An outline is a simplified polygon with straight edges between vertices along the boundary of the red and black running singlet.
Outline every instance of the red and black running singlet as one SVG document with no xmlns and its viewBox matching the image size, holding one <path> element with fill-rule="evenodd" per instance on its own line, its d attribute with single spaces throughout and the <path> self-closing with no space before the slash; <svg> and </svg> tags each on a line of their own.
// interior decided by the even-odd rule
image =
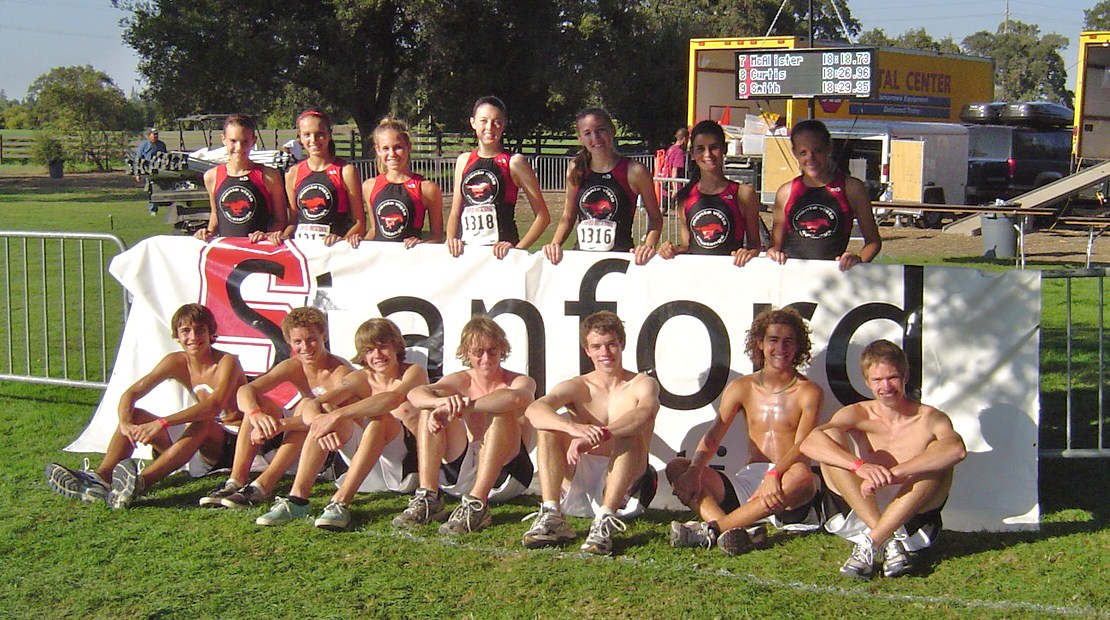
<svg viewBox="0 0 1110 620">
<path fill-rule="evenodd" d="M 632 229 L 636 206 L 636 196 L 628 181 L 629 158 L 621 157 L 611 171 L 604 173 L 590 171 L 579 186 L 575 201 L 577 206 L 576 219 L 578 223 L 576 249 L 598 251 L 626 251 L 633 248 Z"/>
<path fill-rule="evenodd" d="M 739 184 L 731 180 L 719 194 L 701 194 L 698 184 L 694 184 L 682 203 L 689 232 L 689 254 L 726 255 L 745 246 L 746 224 L 739 199 Z"/>
<path fill-rule="evenodd" d="M 315 171 L 309 168 L 307 160 L 297 164 L 294 188 L 297 232 L 300 233 L 302 227 L 319 234 L 325 235 L 329 233 L 343 236 L 349 230 L 352 224 L 350 201 L 342 176 L 342 169 L 346 162 L 337 158 L 322 171 Z"/>
<path fill-rule="evenodd" d="M 424 180 L 422 176 L 414 174 L 404 183 L 390 183 L 384 174 L 376 176 L 369 200 L 371 207 L 371 215 L 375 220 L 377 229 L 376 240 L 387 241 L 400 241 L 413 236 L 420 237 L 424 224 L 426 210 L 421 193 L 421 184 Z"/>
<path fill-rule="evenodd" d="M 793 180 L 784 210 L 786 233 L 783 249 L 791 258 L 834 260 L 846 250 L 853 225 L 854 213 L 846 195 L 845 184 L 846 176 L 842 173 L 838 173 L 828 185 L 820 187 L 807 187 L 799 176 Z"/>
<path fill-rule="evenodd" d="M 216 167 L 215 194 L 218 224 L 218 235 L 228 237 L 245 237 L 256 231 L 265 231 L 269 229 L 272 211 L 271 195 L 266 186 L 262 169 L 258 167 L 241 176 L 228 176 L 226 163 Z"/>
<path fill-rule="evenodd" d="M 518 189 L 512 179 L 509 166 L 512 153 L 504 151 L 491 158 L 480 158 L 476 150 L 470 153 L 464 171 L 461 186 L 463 201 L 461 229 L 463 241 L 473 240 L 477 244 L 491 245 L 499 241 L 506 241 L 515 245 L 520 239 L 515 219 L 515 211 Z M 489 224 L 496 225 L 496 239 L 489 230 Z"/>
</svg>

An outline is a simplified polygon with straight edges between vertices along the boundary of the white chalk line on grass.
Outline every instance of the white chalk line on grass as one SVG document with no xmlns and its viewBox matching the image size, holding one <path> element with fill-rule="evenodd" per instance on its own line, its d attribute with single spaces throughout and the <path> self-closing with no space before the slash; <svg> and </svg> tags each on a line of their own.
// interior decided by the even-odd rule
<svg viewBox="0 0 1110 620">
<path fill-rule="evenodd" d="M 939 596 L 929 596 L 906 594 L 876 593 L 854 589 L 764 578 L 749 574 L 740 574 L 724 569 L 705 570 L 687 566 L 666 566 L 667 569 L 695 574 L 700 576 L 719 577 L 741 581 L 757 586 L 771 588 L 786 588 L 802 592 L 855 598 L 938 605 L 948 605 L 997 611 L 1020 611 L 1069 616 L 1110 618 L 1110 612 L 1101 609 L 1040 604 L 1018 601 L 996 601 Z M 437 544 L 502 557 L 522 557 L 546 554 L 561 560 L 598 561 L 611 561 L 620 562 L 640 568 L 652 569 L 662 566 L 651 560 L 646 561 L 626 556 L 598 556 L 585 553 L 546 549 L 531 550 L 490 547 L 469 544 L 447 536 L 429 537 L 419 536 L 405 530 L 379 531 L 363 531 L 367 535 L 382 538 L 402 538 L 426 544 Z"/>
</svg>

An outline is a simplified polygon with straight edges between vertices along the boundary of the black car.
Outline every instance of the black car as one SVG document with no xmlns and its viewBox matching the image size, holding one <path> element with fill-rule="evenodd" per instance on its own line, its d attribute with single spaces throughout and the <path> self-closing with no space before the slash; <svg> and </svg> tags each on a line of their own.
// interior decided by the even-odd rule
<svg viewBox="0 0 1110 620">
<path fill-rule="evenodd" d="M 1070 173 L 1072 139 L 1070 109 L 1054 104 L 1036 102 L 1032 103 L 1010 103 L 970 104 L 964 108 L 960 118 L 968 124 L 969 145 L 967 201 L 972 204 L 988 202 L 998 199 L 1007 200 L 1054 181 Z"/>
</svg>

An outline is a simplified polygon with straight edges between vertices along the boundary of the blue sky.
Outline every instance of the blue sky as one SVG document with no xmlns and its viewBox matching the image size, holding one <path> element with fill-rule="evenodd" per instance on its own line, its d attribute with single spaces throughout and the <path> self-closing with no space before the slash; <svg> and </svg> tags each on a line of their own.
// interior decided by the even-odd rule
<svg viewBox="0 0 1110 620">
<path fill-rule="evenodd" d="M 0 88 L 8 98 L 23 99 L 32 80 L 56 66 L 89 64 L 109 75 L 126 92 L 140 87 L 135 54 L 122 42 L 119 21 L 127 14 L 112 7 L 109 0 L 0 0 Z M 1042 33 L 1057 33 L 1074 42 L 1083 24 L 1083 10 L 1095 5 L 1096 0 L 981 0 L 849 0 L 849 8 L 865 29 L 879 27 L 892 36 L 914 28 L 924 28 L 937 39 L 950 35 L 959 42 L 966 35 L 982 30 L 995 31 L 1004 18 L 1008 3 L 1011 19 L 1039 25 Z M 1072 47 L 1062 52 L 1070 75 L 1076 63 L 1076 50 Z"/>
</svg>

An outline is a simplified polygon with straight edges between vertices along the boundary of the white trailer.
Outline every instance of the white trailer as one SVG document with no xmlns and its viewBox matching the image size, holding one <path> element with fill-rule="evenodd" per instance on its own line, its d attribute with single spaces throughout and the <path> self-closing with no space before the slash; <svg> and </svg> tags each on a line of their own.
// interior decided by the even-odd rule
<svg viewBox="0 0 1110 620">
<path fill-rule="evenodd" d="M 867 182 L 875 199 L 937 204 L 964 204 L 967 183 L 968 131 L 964 125 L 947 123 L 830 119 L 824 121 L 833 138 L 839 163 L 853 175 Z M 775 189 L 798 174 L 798 167 L 790 149 L 789 138 L 769 136 L 765 139 L 762 174 L 762 201 L 773 202 Z M 941 214 L 915 210 L 899 209 L 885 212 L 877 211 L 877 216 L 908 215 L 930 228 L 940 225 Z"/>
</svg>

